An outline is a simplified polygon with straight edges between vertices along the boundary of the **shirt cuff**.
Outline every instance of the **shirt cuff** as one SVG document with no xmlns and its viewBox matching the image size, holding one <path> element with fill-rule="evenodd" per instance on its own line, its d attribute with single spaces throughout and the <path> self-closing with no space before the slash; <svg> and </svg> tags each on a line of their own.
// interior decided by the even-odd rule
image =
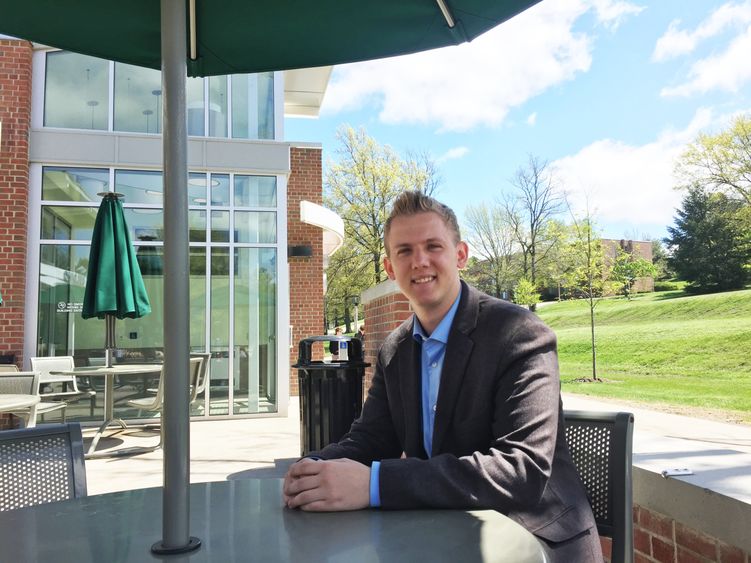
<svg viewBox="0 0 751 563">
<path fill-rule="evenodd" d="M 380 481 L 379 477 L 380 469 L 380 461 L 373 461 L 371 465 L 370 478 L 370 507 L 376 508 L 381 506 L 380 495 Z"/>
</svg>

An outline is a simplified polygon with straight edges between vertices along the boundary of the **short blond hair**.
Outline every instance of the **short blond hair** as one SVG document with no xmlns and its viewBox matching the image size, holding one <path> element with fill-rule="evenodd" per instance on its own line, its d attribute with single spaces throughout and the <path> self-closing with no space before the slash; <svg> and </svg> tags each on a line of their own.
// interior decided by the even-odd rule
<svg viewBox="0 0 751 563">
<path fill-rule="evenodd" d="M 460 230 L 457 218 L 453 210 L 444 204 L 418 190 L 408 190 L 399 195 L 394 202 L 390 214 L 385 223 L 384 228 L 384 244 L 387 257 L 389 253 L 388 239 L 392 223 L 395 218 L 411 216 L 421 213 L 432 212 L 438 215 L 453 234 L 454 243 L 459 243 L 461 240 Z"/>
</svg>

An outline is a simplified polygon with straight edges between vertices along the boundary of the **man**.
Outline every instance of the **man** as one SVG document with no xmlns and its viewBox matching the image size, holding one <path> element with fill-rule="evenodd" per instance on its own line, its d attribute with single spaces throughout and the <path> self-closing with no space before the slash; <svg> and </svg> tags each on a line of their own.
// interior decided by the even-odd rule
<svg viewBox="0 0 751 563">
<path fill-rule="evenodd" d="M 360 340 L 364 343 L 365 339 L 365 326 L 361 325 L 354 337 Z"/>
<path fill-rule="evenodd" d="M 340 348 L 339 341 L 334 340 L 329 342 L 329 351 L 331 355 L 332 361 L 339 361 L 339 352 Z M 335 336 L 338 337 L 342 335 L 342 329 L 338 325 L 335 329 Z"/>
<path fill-rule="evenodd" d="M 486 296 L 460 280 L 459 273 L 468 260 L 468 247 L 460 238 L 456 217 L 449 208 L 418 192 L 406 192 L 397 199 L 385 227 L 385 270 L 409 300 L 415 314 L 386 339 L 378 354 L 373 381 L 361 415 L 342 440 L 292 465 L 284 480 L 284 500 L 288 507 L 311 511 L 350 510 L 374 506 L 393 509 L 429 507 L 495 509 L 511 517 L 538 537 L 552 561 L 585 563 L 603 560 L 592 512 L 565 443 L 554 333 L 526 309 Z"/>
</svg>

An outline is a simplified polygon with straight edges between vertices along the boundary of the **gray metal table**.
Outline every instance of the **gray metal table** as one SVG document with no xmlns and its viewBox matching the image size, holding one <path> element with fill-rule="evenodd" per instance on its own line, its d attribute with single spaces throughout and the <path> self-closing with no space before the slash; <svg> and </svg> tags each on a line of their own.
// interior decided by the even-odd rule
<svg viewBox="0 0 751 563">
<path fill-rule="evenodd" d="M 283 508 L 281 496 L 281 481 L 276 479 L 245 479 L 190 485 L 191 518 L 190 534 L 202 540 L 202 546 L 195 552 L 160 559 L 150 553 L 151 544 L 162 539 L 162 489 L 156 488 L 93 496 L 0 513 L 0 543 L 3 547 L 3 560 L 44 562 L 74 561 L 83 563 L 113 561 L 120 563 L 153 561 L 167 561 L 180 563 L 254 561 L 269 563 L 364 562 L 412 563 L 416 561 L 478 563 L 545 563 L 545 556 L 535 537 L 508 518 L 494 511 L 429 510 L 411 511 L 368 510 L 334 513 L 307 513 Z"/>
<path fill-rule="evenodd" d="M 99 457 L 115 457 L 152 451 L 159 446 L 147 447 L 129 448 L 121 450 L 112 450 L 96 453 L 96 448 L 101 437 L 106 428 L 113 424 L 117 424 L 124 429 L 128 426 L 122 419 L 114 417 L 114 377 L 118 375 L 135 375 L 160 372 L 163 364 L 120 364 L 110 367 L 103 366 L 89 367 L 80 367 L 69 371 L 51 372 L 53 374 L 73 375 L 79 377 L 105 377 L 104 402 L 104 421 L 97 430 L 86 454 L 86 458 Z"/>
</svg>

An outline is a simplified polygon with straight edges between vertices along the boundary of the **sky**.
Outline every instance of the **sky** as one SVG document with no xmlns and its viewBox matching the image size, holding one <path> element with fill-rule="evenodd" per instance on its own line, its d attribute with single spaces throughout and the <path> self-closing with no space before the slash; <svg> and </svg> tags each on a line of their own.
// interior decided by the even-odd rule
<svg viewBox="0 0 751 563">
<path fill-rule="evenodd" d="M 566 192 L 576 212 L 590 208 L 604 238 L 664 238 L 683 197 L 673 172 L 676 160 L 700 132 L 715 133 L 726 127 L 736 115 L 751 112 L 751 0 L 730 2 L 711 0 L 544 0 L 530 9 L 469 43 L 419 54 L 335 67 L 318 119 L 286 118 L 284 135 L 287 140 L 322 143 L 324 163 L 336 157 L 336 130 L 343 124 L 364 128 L 370 136 L 402 153 L 426 151 L 436 161 L 442 181 L 436 197 L 453 208 L 462 221 L 467 205 L 492 204 L 514 189 L 510 180 L 532 155 L 549 163 L 557 185 Z"/>
</svg>

